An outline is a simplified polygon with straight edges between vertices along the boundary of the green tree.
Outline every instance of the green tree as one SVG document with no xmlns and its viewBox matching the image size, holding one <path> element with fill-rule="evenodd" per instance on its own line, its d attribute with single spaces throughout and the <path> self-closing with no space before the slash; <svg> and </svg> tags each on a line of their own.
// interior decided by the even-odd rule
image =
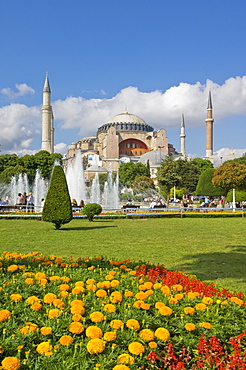
<svg viewBox="0 0 246 370">
<path fill-rule="evenodd" d="M 139 176 L 135 178 L 132 184 L 133 189 L 138 192 L 145 192 L 151 189 L 155 189 L 155 186 L 153 181 L 154 180 L 149 177 L 145 176 Z"/>
<path fill-rule="evenodd" d="M 235 190 L 235 201 L 237 202 L 241 202 L 246 201 L 246 191 L 241 190 L 237 190 L 236 192 Z M 228 202 L 232 202 L 233 200 L 233 194 L 232 190 L 230 190 L 227 195 L 226 200 Z"/>
<path fill-rule="evenodd" d="M 177 187 L 180 183 L 181 179 L 181 177 L 178 173 L 178 168 L 177 161 L 173 160 L 172 156 L 169 155 L 163 162 L 162 160 L 161 166 L 158 168 L 157 175 L 158 182 L 160 189 L 165 191 L 167 195 L 167 204 L 169 204 L 170 190 L 172 188 L 175 186 Z"/>
<path fill-rule="evenodd" d="M 225 195 L 225 190 L 221 188 L 217 187 L 214 186 L 212 182 L 215 170 L 214 168 L 207 168 L 200 176 L 196 189 L 196 195 L 201 196 L 220 196 Z"/>
<path fill-rule="evenodd" d="M 82 211 L 82 213 L 86 215 L 89 221 L 92 222 L 95 215 L 99 215 L 102 211 L 102 206 L 96 203 L 88 203 L 90 204 L 85 205 Z"/>
<path fill-rule="evenodd" d="M 199 178 L 201 171 L 197 163 L 192 160 L 191 161 L 179 159 L 176 161 L 177 165 L 177 172 L 180 177 L 180 187 L 185 190 L 184 191 L 185 194 L 192 193 L 195 191 Z"/>
<path fill-rule="evenodd" d="M 53 170 L 51 179 L 50 184 L 46 198 L 42 214 L 42 220 L 48 222 L 52 222 L 55 226 L 56 229 L 60 229 L 61 225 L 67 223 L 71 221 L 73 217 L 71 201 L 69 193 L 65 175 L 63 169 L 60 165 L 56 165 Z"/>
<path fill-rule="evenodd" d="M 139 162 L 137 163 L 130 162 L 128 163 L 122 163 L 119 168 L 119 179 L 122 184 L 126 186 L 131 186 L 135 178 L 141 176 L 145 176 L 149 177 L 149 171 L 148 167 L 143 164 Z"/>
<path fill-rule="evenodd" d="M 5 168 L 0 174 L 0 183 L 10 183 L 13 176 L 17 176 L 20 174 L 25 172 L 25 171 L 24 167 L 20 165 L 15 165 L 17 166 L 13 166 Z"/>
<path fill-rule="evenodd" d="M 199 158 L 194 158 L 191 162 L 195 163 L 199 168 L 200 169 L 200 173 L 201 173 L 207 169 L 208 168 L 212 168 L 214 167 L 212 162 L 210 160 Z"/>
<path fill-rule="evenodd" d="M 229 190 L 235 189 L 244 190 L 246 189 L 246 164 L 242 164 L 237 162 L 238 161 L 231 161 L 233 162 L 228 162 L 224 164 L 215 170 L 214 175 L 212 181 L 213 185 L 217 187 L 220 187 L 225 190 L 226 194 L 227 194 Z"/>
<path fill-rule="evenodd" d="M 34 155 L 35 163 L 36 163 L 36 167 L 39 171 L 42 177 L 49 180 L 55 161 L 58 161 L 60 165 L 61 163 L 62 155 L 57 153 L 50 154 L 49 152 L 42 150 L 40 151 Z"/>
</svg>

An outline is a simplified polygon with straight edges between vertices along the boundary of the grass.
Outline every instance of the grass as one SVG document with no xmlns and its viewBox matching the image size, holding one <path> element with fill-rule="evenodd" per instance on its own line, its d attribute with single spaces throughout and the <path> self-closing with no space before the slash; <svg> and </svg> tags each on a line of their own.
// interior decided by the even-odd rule
<svg viewBox="0 0 246 370">
<path fill-rule="evenodd" d="M 129 219 L 97 220 L 93 222 L 83 219 L 75 219 L 71 222 L 63 226 L 61 230 L 55 230 L 51 224 L 35 220 L 0 220 L 1 230 L 0 251 L 21 252 L 37 251 L 46 254 L 54 254 L 58 256 L 88 257 L 94 257 L 99 255 L 110 258 L 139 260 L 147 262 L 164 264 L 170 270 L 182 270 L 188 273 L 196 275 L 199 279 L 212 281 L 231 290 L 241 291 L 246 295 L 246 219 L 242 218 L 226 219 L 228 218 L 208 219 L 198 218 L 194 219 L 190 218 L 178 219 Z"/>
</svg>

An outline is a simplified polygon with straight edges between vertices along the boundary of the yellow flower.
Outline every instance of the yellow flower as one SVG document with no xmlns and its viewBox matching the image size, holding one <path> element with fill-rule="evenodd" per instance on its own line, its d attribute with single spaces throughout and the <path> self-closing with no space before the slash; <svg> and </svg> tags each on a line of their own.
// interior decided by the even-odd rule
<svg viewBox="0 0 246 370">
<path fill-rule="evenodd" d="M 167 286 L 162 286 L 161 290 L 163 294 L 169 296 L 170 294 L 170 288 Z"/>
<path fill-rule="evenodd" d="M 137 342 L 133 342 L 129 344 L 128 349 L 130 353 L 135 355 L 139 355 L 145 352 L 145 348 L 144 347 L 141 343 Z"/>
<path fill-rule="evenodd" d="M 38 297 L 34 296 L 29 296 L 26 300 L 27 303 L 31 305 L 40 301 L 40 299 Z"/>
<path fill-rule="evenodd" d="M 244 302 L 242 301 L 244 300 L 242 300 L 237 297 L 232 297 L 230 298 L 231 302 L 236 303 L 236 304 L 241 306 L 241 304 L 242 306 Z"/>
<path fill-rule="evenodd" d="M 11 316 L 11 312 L 9 310 L 3 309 L 5 310 L 0 310 L 0 321 L 4 321 L 9 320 L 7 319 Z"/>
<path fill-rule="evenodd" d="M 8 265 L 7 271 L 12 272 L 14 272 L 18 270 L 19 268 L 19 266 L 14 264 L 9 266 Z"/>
<path fill-rule="evenodd" d="M 150 342 L 149 343 L 149 347 L 152 349 L 157 348 L 157 346 L 158 346 L 156 342 L 152 341 Z"/>
<path fill-rule="evenodd" d="M 154 289 L 161 289 L 162 285 L 161 283 L 155 283 L 153 286 Z"/>
<path fill-rule="evenodd" d="M 16 370 L 20 369 L 21 364 L 20 360 L 16 357 L 5 357 L 2 362 L 2 369 L 7 370 Z"/>
<path fill-rule="evenodd" d="M 173 312 L 171 308 L 167 306 L 162 306 L 159 310 L 160 314 L 166 316 L 170 316 L 172 313 Z"/>
<path fill-rule="evenodd" d="M 187 293 L 188 300 L 189 299 L 193 299 L 200 296 L 200 293 L 198 292 L 191 292 L 193 291 Z"/>
<path fill-rule="evenodd" d="M 67 345 L 74 343 L 73 342 L 73 338 L 69 335 L 63 335 L 59 340 L 60 344 L 64 346 Z"/>
<path fill-rule="evenodd" d="M 48 313 L 49 320 L 50 319 L 51 319 L 55 318 L 59 316 L 61 312 L 59 309 L 50 309 Z"/>
<path fill-rule="evenodd" d="M 113 292 L 110 296 L 110 301 L 113 303 L 118 303 L 122 301 L 122 294 L 118 291 Z"/>
<path fill-rule="evenodd" d="M 164 342 L 169 340 L 170 338 L 170 334 L 168 330 L 162 327 L 158 327 L 160 328 L 156 329 L 155 333 L 154 333 L 156 337 L 157 338 L 162 341 L 164 341 Z"/>
<path fill-rule="evenodd" d="M 73 314 L 72 319 L 72 321 L 77 322 L 82 320 L 82 316 L 79 314 Z"/>
<path fill-rule="evenodd" d="M 98 323 L 96 322 L 101 322 L 103 321 L 105 317 L 101 312 L 97 311 L 96 311 L 90 314 L 90 320 L 93 322 Z"/>
<path fill-rule="evenodd" d="M 145 282 L 144 285 L 147 290 L 152 289 L 153 285 L 153 283 L 151 282 Z"/>
<path fill-rule="evenodd" d="M 102 330 L 100 330 L 102 329 L 96 326 L 89 326 L 86 330 L 86 336 L 92 339 L 101 338 L 102 338 L 103 334 Z"/>
<path fill-rule="evenodd" d="M 212 327 L 213 326 L 209 323 L 207 322 L 203 322 L 198 324 L 199 326 L 204 328 L 207 329 L 211 329 Z"/>
<path fill-rule="evenodd" d="M 183 286 L 179 284 L 176 284 L 172 286 L 172 290 L 175 291 L 181 292 L 183 290 Z"/>
<path fill-rule="evenodd" d="M 149 341 L 153 341 L 154 339 L 154 332 L 152 330 L 148 329 L 142 329 L 144 330 L 140 331 L 139 336 L 144 340 Z"/>
<path fill-rule="evenodd" d="M 123 364 L 122 366 L 121 364 L 119 365 L 114 366 L 113 370 L 129 370 L 131 369 L 127 366 Z"/>
<path fill-rule="evenodd" d="M 37 346 L 36 351 L 40 354 L 44 354 L 49 353 L 52 349 L 52 345 L 48 342 L 42 342 Z"/>
<path fill-rule="evenodd" d="M 134 319 L 129 319 L 128 321 L 127 319 L 126 326 L 130 329 L 138 330 L 140 327 L 140 325 L 138 321 Z"/>
<path fill-rule="evenodd" d="M 142 292 L 139 292 L 135 295 L 136 299 L 140 300 L 144 300 L 148 298 L 146 297 L 148 297 L 146 293 Z"/>
<path fill-rule="evenodd" d="M 201 310 L 202 311 L 207 309 L 207 306 L 203 303 L 198 303 L 196 306 L 196 310 Z"/>
<path fill-rule="evenodd" d="M 57 297 L 55 294 L 51 293 L 47 293 L 44 297 L 44 303 L 52 304 L 53 302 Z"/>
<path fill-rule="evenodd" d="M 84 285 L 85 285 L 83 281 L 77 281 L 76 283 L 75 281 L 75 286 L 79 286 L 84 287 Z"/>
<path fill-rule="evenodd" d="M 133 306 L 137 308 L 141 308 L 142 304 L 144 304 L 144 301 L 140 300 L 136 300 L 138 301 L 135 301 Z"/>
<path fill-rule="evenodd" d="M 177 304 L 178 303 L 178 299 L 177 299 L 173 297 L 169 299 L 169 303 L 172 304 Z"/>
<path fill-rule="evenodd" d="M 130 355 L 126 353 L 122 353 L 124 354 L 119 355 L 117 359 L 117 362 L 121 364 L 123 363 L 124 364 L 134 364 L 134 358 Z"/>
<path fill-rule="evenodd" d="M 205 305 L 212 304 L 213 303 L 213 299 L 209 297 L 205 297 L 207 296 L 203 297 L 202 302 L 202 303 L 207 304 Z"/>
<path fill-rule="evenodd" d="M 87 279 L 86 284 L 91 285 L 95 284 L 97 282 L 93 279 Z"/>
<path fill-rule="evenodd" d="M 42 307 L 42 304 L 39 303 L 37 302 L 31 305 L 31 309 L 35 311 L 39 311 Z"/>
<path fill-rule="evenodd" d="M 193 323 L 186 323 L 185 325 L 185 329 L 188 331 L 193 331 L 197 328 L 196 327 Z"/>
<path fill-rule="evenodd" d="M 83 315 L 85 312 L 85 308 L 81 305 L 73 305 L 70 310 L 70 311 L 72 314 L 76 314 Z"/>
<path fill-rule="evenodd" d="M 31 322 L 27 322 L 24 327 L 23 326 L 20 330 L 20 332 L 24 335 L 35 332 L 37 330 L 38 326 L 35 324 Z"/>
<path fill-rule="evenodd" d="M 158 309 L 159 309 L 164 306 L 166 305 L 162 302 L 156 302 L 155 304 L 155 308 Z"/>
<path fill-rule="evenodd" d="M 115 330 L 117 330 L 123 327 L 124 327 L 124 323 L 120 320 L 116 319 L 114 321 L 113 319 L 110 323 L 110 327 L 114 329 Z"/>
<path fill-rule="evenodd" d="M 103 310 L 107 312 L 112 313 L 116 311 L 116 306 L 112 304 L 106 304 L 103 308 Z"/>
<path fill-rule="evenodd" d="M 73 322 L 69 325 L 68 329 L 71 333 L 76 334 L 81 334 L 84 330 L 84 326 L 79 322 Z"/>
<path fill-rule="evenodd" d="M 105 342 L 102 340 L 98 338 L 94 339 L 92 339 L 88 342 L 87 346 L 87 350 L 90 354 L 94 354 L 101 353 L 104 351 L 105 347 Z"/>
<path fill-rule="evenodd" d="M 103 339 L 107 341 L 112 341 L 116 339 L 116 332 L 112 331 L 110 332 L 108 332 L 104 333 Z"/>
<path fill-rule="evenodd" d="M 61 284 L 59 287 L 60 290 L 62 291 L 66 291 L 70 290 L 70 286 L 67 284 Z"/>
<path fill-rule="evenodd" d="M 195 309 L 192 307 L 185 307 L 184 309 L 184 313 L 187 314 L 194 314 L 195 313 Z"/>
<path fill-rule="evenodd" d="M 96 296 L 100 298 L 103 298 L 107 296 L 107 292 L 103 289 L 99 289 L 96 293 Z"/>
<path fill-rule="evenodd" d="M 54 306 L 60 309 L 64 308 L 65 304 L 61 299 L 54 299 L 53 304 Z"/>
<path fill-rule="evenodd" d="M 41 327 L 40 329 L 40 333 L 43 335 L 48 335 L 52 334 L 52 328 L 50 327 Z"/>
<path fill-rule="evenodd" d="M 22 300 L 22 296 L 19 294 L 11 294 L 10 296 L 10 300 L 14 301 L 15 302 L 21 302 Z"/>
<path fill-rule="evenodd" d="M 31 278 L 26 278 L 25 281 L 25 283 L 29 285 L 33 285 L 34 284 L 34 280 Z"/>
<path fill-rule="evenodd" d="M 1 355 L 4 351 L 4 349 L 1 345 L 0 347 L 0 353 Z"/>
<path fill-rule="evenodd" d="M 143 302 L 140 306 L 140 308 L 144 310 L 148 310 L 150 308 L 150 304 Z"/>
<path fill-rule="evenodd" d="M 119 285 L 119 281 L 117 280 L 113 280 L 110 282 L 112 288 L 113 287 L 117 287 Z"/>
</svg>

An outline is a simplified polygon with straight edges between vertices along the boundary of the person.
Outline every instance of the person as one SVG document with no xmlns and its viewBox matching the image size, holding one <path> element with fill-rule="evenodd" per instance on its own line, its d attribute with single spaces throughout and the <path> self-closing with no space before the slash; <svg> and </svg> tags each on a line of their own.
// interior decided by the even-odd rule
<svg viewBox="0 0 246 370">
<path fill-rule="evenodd" d="M 81 208 L 85 207 L 84 206 L 84 202 L 85 201 L 81 200 L 79 206 Z"/>
<path fill-rule="evenodd" d="M 22 196 L 23 197 L 22 204 L 26 206 L 24 207 L 21 208 L 25 210 L 26 210 L 27 206 L 26 208 L 27 202 L 27 195 L 25 191 Z"/>
<path fill-rule="evenodd" d="M 31 210 L 31 212 L 34 212 L 34 198 L 32 194 L 33 193 L 29 193 L 27 197 L 27 209 Z"/>
<path fill-rule="evenodd" d="M 5 203 L 0 197 L 0 205 L 5 205 Z"/>
<path fill-rule="evenodd" d="M 150 204 L 150 208 L 152 209 L 157 205 L 155 200 L 153 200 Z"/>
<path fill-rule="evenodd" d="M 77 207 L 77 203 L 76 199 L 72 199 L 72 203 L 71 201 L 72 205 L 72 207 Z"/>
<path fill-rule="evenodd" d="M 20 193 L 18 193 L 16 201 L 16 205 L 22 205 L 23 203 L 23 195 Z"/>
</svg>

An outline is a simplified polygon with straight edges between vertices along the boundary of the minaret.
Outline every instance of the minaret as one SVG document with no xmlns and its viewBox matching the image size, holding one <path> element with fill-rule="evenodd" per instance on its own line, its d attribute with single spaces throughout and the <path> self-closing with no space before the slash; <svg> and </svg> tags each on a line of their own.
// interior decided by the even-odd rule
<svg viewBox="0 0 246 370">
<path fill-rule="evenodd" d="M 211 91 L 209 90 L 208 102 L 207 111 L 207 119 L 205 120 L 206 124 L 206 158 L 213 162 L 213 124 L 214 120 L 213 117 L 212 100 L 211 95 Z"/>
<path fill-rule="evenodd" d="M 185 130 L 184 113 L 182 113 L 181 124 L 180 142 L 180 152 L 183 158 L 187 157 L 186 156 L 185 143 L 185 136 L 186 138 Z"/>
<path fill-rule="evenodd" d="M 43 90 L 43 95 L 42 116 L 42 146 L 41 150 L 45 150 L 49 152 L 50 153 L 54 153 L 54 134 L 53 119 L 53 115 L 51 103 L 50 99 L 51 95 L 50 84 L 49 85 L 48 73 L 46 73 L 46 77 Z"/>
</svg>

